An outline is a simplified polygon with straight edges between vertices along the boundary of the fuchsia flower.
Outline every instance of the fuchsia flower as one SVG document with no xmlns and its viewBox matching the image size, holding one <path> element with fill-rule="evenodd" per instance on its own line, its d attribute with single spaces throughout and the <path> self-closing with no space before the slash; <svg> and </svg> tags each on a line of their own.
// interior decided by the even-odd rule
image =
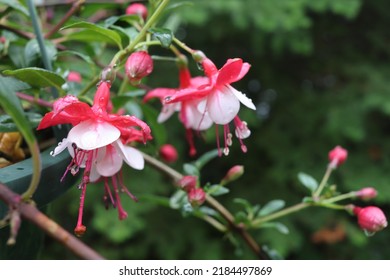
<svg viewBox="0 0 390 280">
<path fill-rule="evenodd" d="M 203 55 L 201 61 L 206 77 L 201 77 L 191 78 L 187 68 L 180 68 L 180 88 L 176 89 L 158 88 L 151 91 L 146 95 L 144 100 L 146 101 L 154 97 L 159 97 L 163 104 L 163 109 L 157 121 L 162 122 L 168 118 L 176 111 L 180 111 L 179 116 L 181 121 L 187 129 L 187 138 L 190 144 L 190 154 L 193 155 L 196 153 L 192 140 L 191 129 L 198 131 L 207 130 L 213 123 L 224 126 L 224 154 L 227 155 L 229 151 L 229 147 L 232 143 L 232 135 L 230 132 L 229 123 L 233 120 L 235 127 L 235 134 L 241 143 L 241 148 L 245 153 L 247 149 L 241 140 L 250 136 L 250 131 L 247 126 L 246 122 L 240 120 L 237 115 L 239 111 L 241 103 L 251 109 L 256 110 L 255 106 L 251 100 L 244 94 L 233 88 L 230 84 L 239 80 L 248 72 L 250 65 L 237 58 L 228 60 L 224 66 L 218 70 L 212 61 Z M 217 136 L 217 144 L 219 150 L 219 140 Z"/>
<path fill-rule="evenodd" d="M 105 183 L 105 194 L 104 199 L 107 204 L 109 199 L 113 206 L 118 208 L 119 219 L 127 218 L 127 214 L 122 208 L 119 196 L 119 190 L 126 192 L 131 198 L 136 199 L 127 189 L 122 182 L 120 170 L 124 162 L 135 169 L 144 169 L 144 159 L 141 153 L 134 148 L 124 145 L 133 141 L 145 142 L 151 138 L 150 128 L 142 121 L 133 116 L 125 115 L 110 114 L 110 82 L 101 82 L 98 86 L 92 107 L 80 101 L 75 97 L 70 95 L 59 99 L 54 103 L 52 112 L 47 113 L 39 124 L 38 129 L 42 129 L 61 124 L 70 124 L 74 127 L 69 131 L 67 138 L 63 139 L 51 154 L 55 156 L 67 149 L 73 158 L 62 179 L 70 171 L 73 175 L 77 174 L 80 168 L 84 168 L 82 180 L 79 186 L 82 192 L 80 199 L 79 218 L 74 232 L 78 235 L 82 235 L 86 229 L 82 222 L 82 214 L 87 184 L 102 179 Z M 107 182 L 110 177 L 114 191 L 113 195 Z"/>
</svg>

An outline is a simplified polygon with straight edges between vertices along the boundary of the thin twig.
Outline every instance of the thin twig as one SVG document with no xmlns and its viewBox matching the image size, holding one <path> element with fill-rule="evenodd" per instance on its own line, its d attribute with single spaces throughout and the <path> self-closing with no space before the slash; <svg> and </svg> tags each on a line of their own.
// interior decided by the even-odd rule
<svg viewBox="0 0 390 280">
<path fill-rule="evenodd" d="M 0 183 L 0 199 L 2 200 L 12 209 L 19 211 L 22 217 L 32 222 L 43 230 L 49 235 L 61 243 L 78 256 L 83 259 L 95 260 L 104 259 L 103 257 L 96 252 L 60 226 L 41 212 L 31 203 L 25 202 L 21 199 L 20 195 L 13 192 L 6 186 Z"/>
<path fill-rule="evenodd" d="M 85 0 L 79 0 L 74 2 L 71 8 L 64 16 L 50 31 L 46 33 L 44 37 L 47 39 L 52 37 L 69 19 L 73 14 L 77 12 L 85 2 Z"/>
<path fill-rule="evenodd" d="M 13 28 L 13 27 L 0 23 L 0 29 L 3 29 L 11 32 L 19 36 L 27 39 L 31 39 L 35 37 L 36 36 L 32 33 L 28 32 Z"/>
</svg>

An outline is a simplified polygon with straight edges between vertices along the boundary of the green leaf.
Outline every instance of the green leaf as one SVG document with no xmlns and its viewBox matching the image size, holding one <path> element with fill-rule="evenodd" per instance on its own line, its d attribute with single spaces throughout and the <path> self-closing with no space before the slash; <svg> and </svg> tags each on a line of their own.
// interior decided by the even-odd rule
<svg viewBox="0 0 390 280">
<path fill-rule="evenodd" d="M 279 222 L 272 222 L 268 223 L 261 224 L 261 228 L 274 228 L 278 230 L 280 232 L 284 234 L 288 234 L 289 233 L 289 229 L 283 224 Z"/>
<path fill-rule="evenodd" d="M 183 166 L 184 173 L 187 175 L 199 176 L 199 169 L 194 165 L 190 163 L 185 163 Z"/>
<path fill-rule="evenodd" d="M 301 172 L 299 173 L 298 174 L 298 178 L 301 183 L 312 192 L 314 192 L 318 187 L 318 182 L 311 176 L 305 173 Z"/>
<path fill-rule="evenodd" d="M 104 27 L 107 28 L 111 27 L 113 25 L 118 21 L 124 21 L 130 24 L 133 24 L 139 22 L 139 16 L 137 15 L 123 15 L 121 16 L 113 16 L 106 19 L 104 23 Z"/>
<path fill-rule="evenodd" d="M 230 190 L 227 188 L 221 185 L 216 184 L 211 186 L 210 186 L 207 191 L 207 193 L 213 196 L 218 196 L 223 195 L 229 193 Z"/>
<path fill-rule="evenodd" d="M 121 49 L 122 49 L 122 43 L 120 35 L 117 34 L 117 32 L 108 29 L 88 22 L 86 22 L 80 21 L 82 22 L 77 22 L 66 26 L 60 29 L 62 30 L 72 28 L 84 28 L 88 30 L 88 31 L 91 35 L 96 34 L 102 35 L 114 43 Z M 72 36 L 71 35 L 66 37 L 68 38 Z"/>
<path fill-rule="evenodd" d="M 208 152 L 207 152 L 197 159 L 194 163 L 198 170 L 201 170 L 203 167 L 205 165 L 210 161 L 218 156 L 218 149 L 214 149 L 216 150 L 212 150 Z"/>
<path fill-rule="evenodd" d="M 2 73 L 8 76 L 12 76 L 20 80 L 29 84 L 34 87 L 45 87 L 52 86 L 60 89 L 62 84 L 66 82 L 64 78 L 57 74 L 53 72 L 41 68 L 31 67 L 30 68 L 26 68 L 14 70 L 6 70 Z"/>
<path fill-rule="evenodd" d="M 29 13 L 26 7 L 22 5 L 19 1 L 11 0 L 0 0 L 0 4 L 4 4 L 20 12 L 21 12 L 27 16 L 29 16 Z"/>
<path fill-rule="evenodd" d="M 8 115 L 0 115 L 0 132 L 13 132 L 18 131 L 18 128 L 11 117 Z M 31 112 L 28 112 L 24 113 L 25 118 L 27 119 L 30 125 L 30 127 L 35 128 L 37 127 L 42 118 L 43 117 L 39 114 Z"/>
<path fill-rule="evenodd" d="M 178 190 L 171 196 L 169 202 L 169 206 L 173 209 L 180 209 L 182 208 L 184 204 L 188 203 L 187 196 L 187 195 L 184 191 L 180 190 Z"/>
<path fill-rule="evenodd" d="M 172 31 L 166 28 L 150 28 L 149 31 L 150 32 L 152 33 L 152 37 L 160 41 L 163 47 L 167 48 L 171 45 L 173 38 L 173 36 Z"/>
<path fill-rule="evenodd" d="M 32 39 L 27 43 L 25 48 L 24 51 L 24 58 L 26 62 L 27 66 L 31 66 L 36 65 L 38 61 L 42 60 L 41 55 L 41 53 L 38 42 L 36 39 Z M 49 61 L 52 62 L 57 53 L 57 50 L 54 44 L 50 41 L 45 40 L 44 43 Z"/>
<path fill-rule="evenodd" d="M 285 201 L 281 200 L 272 200 L 262 207 L 258 214 L 258 216 L 264 216 L 272 213 L 283 208 L 285 205 Z"/>
<path fill-rule="evenodd" d="M 89 64 L 93 65 L 95 64 L 93 60 L 92 60 L 90 56 L 83 54 L 82 53 L 70 50 L 66 50 L 68 51 L 62 51 L 57 53 L 56 55 L 57 57 L 64 56 L 77 56 Z"/>
<path fill-rule="evenodd" d="M 163 126 L 159 123 L 157 121 L 158 112 L 152 107 L 148 104 L 144 103 L 140 104 L 140 105 L 146 121 L 150 127 L 152 131 L 152 135 L 155 142 L 158 147 L 166 143 L 167 136 L 167 132 L 164 126 Z"/>
</svg>

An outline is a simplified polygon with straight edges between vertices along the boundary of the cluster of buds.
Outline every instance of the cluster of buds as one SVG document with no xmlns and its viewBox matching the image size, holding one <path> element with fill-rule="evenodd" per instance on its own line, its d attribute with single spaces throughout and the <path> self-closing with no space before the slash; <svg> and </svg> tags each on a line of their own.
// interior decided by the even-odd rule
<svg viewBox="0 0 390 280">
<path fill-rule="evenodd" d="M 194 207 L 200 206 L 201 205 L 205 202 L 206 198 L 206 194 L 202 188 L 198 187 L 197 186 L 198 177 L 194 176 L 186 175 L 188 176 L 184 176 L 178 181 L 177 185 L 187 193 L 187 198 L 190 204 Z"/>
</svg>

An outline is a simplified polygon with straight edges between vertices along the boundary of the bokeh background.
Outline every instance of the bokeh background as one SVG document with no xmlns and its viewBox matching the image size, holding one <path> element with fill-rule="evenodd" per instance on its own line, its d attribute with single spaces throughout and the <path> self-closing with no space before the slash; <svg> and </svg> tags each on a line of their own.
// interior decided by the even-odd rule
<svg viewBox="0 0 390 280">
<path fill-rule="evenodd" d="M 389 1 L 349 0 L 197 0 L 184 2 L 172 0 L 172 7 L 163 20 L 166 26 L 175 30 L 175 35 L 193 49 L 200 49 L 220 67 L 230 58 L 239 57 L 253 66 L 248 74 L 233 86 L 251 97 L 257 106 L 256 113 L 242 106 L 240 117 L 248 122 L 253 134 L 246 142 L 248 153 L 242 153 L 236 140 L 228 157 L 214 158 L 202 171 L 202 182 L 218 182 L 232 165 L 245 165 L 245 175 L 229 185 L 230 193 L 217 198 L 233 212 L 241 210 L 241 206 L 234 202 L 234 198 L 243 198 L 254 204 L 264 205 L 270 200 L 283 199 L 287 206 L 299 203 L 307 192 L 297 179 L 298 172 L 305 172 L 320 180 L 328 162 L 327 153 L 338 144 L 349 151 L 348 159 L 330 178 L 341 193 L 369 186 L 375 187 L 380 195 L 372 202 L 350 201 L 362 206 L 376 204 L 389 216 L 390 186 L 390 64 Z M 255 258 L 239 238 L 224 236 L 202 221 L 165 206 L 165 199 L 156 204 L 157 197 L 170 197 L 175 191 L 169 179 L 148 166 L 141 172 L 125 169 L 126 185 L 141 200 L 136 203 L 127 198 L 121 199 L 130 216 L 120 223 L 114 209 L 106 211 L 101 202 L 102 190 L 100 185 L 88 187 L 85 219 L 88 230 L 82 240 L 106 257 L 112 259 L 250 259 Z M 272 228 L 251 231 L 257 241 L 283 259 L 390 259 L 390 237 L 388 228 L 369 238 L 359 229 L 355 218 L 342 211 L 318 208 L 310 208 L 281 219 L 290 231 L 286 235 Z M 47 210 L 49 215 L 71 232 L 76 221 L 80 193 L 74 187 L 50 205 Z M 180 154 L 179 161 L 170 165 L 181 172 L 184 163 L 194 160 L 189 157 L 183 129 L 175 116 L 154 134 L 160 133 L 160 142 L 168 142 L 176 146 Z M 156 61 L 154 73 L 144 82 L 151 87 L 177 87 L 177 69 L 173 63 Z M 39 259 L 74 259 L 74 255 L 49 238 L 36 238 L 42 242 Z M 92 4 L 77 15 L 81 18 L 87 18 L 103 8 L 111 14 L 121 14 L 126 5 Z M 195 141 L 200 155 L 216 147 L 214 132 L 209 132 Z M 151 47 L 150 53 L 156 55 L 167 54 L 162 49 Z M 189 61 L 193 75 L 201 75 L 194 62 Z M 160 103 L 156 101 L 149 104 L 149 109 L 160 110 Z M 147 151 L 157 156 L 158 142 Z"/>
</svg>

